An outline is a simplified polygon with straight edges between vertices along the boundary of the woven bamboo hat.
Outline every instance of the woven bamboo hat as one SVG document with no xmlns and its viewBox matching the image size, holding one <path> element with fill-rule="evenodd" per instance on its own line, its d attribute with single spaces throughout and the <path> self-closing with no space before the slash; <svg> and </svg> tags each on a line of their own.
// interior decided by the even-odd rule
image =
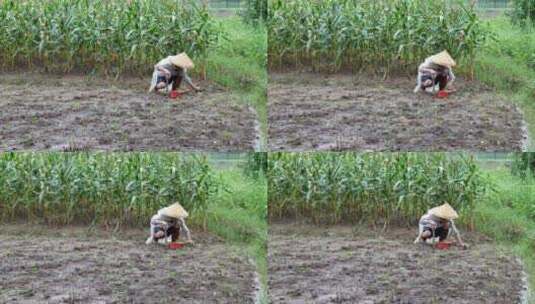
<svg viewBox="0 0 535 304">
<path fill-rule="evenodd" d="M 170 56 L 169 59 L 171 63 L 181 68 L 187 69 L 191 69 L 194 68 L 194 63 L 185 52 L 179 54 L 174 56 Z"/>
<path fill-rule="evenodd" d="M 435 216 L 440 218 L 449 220 L 453 220 L 458 218 L 458 214 L 457 213 L 448 203 L 444 203 L 443 205 L 436 207 L 433 208 L 429 210 L 429 213 Z"/>
<path fill-rule="evenodd" d="M 445 50 L 441 52 L 432 56 L 428 57 L 428 60 L 438 65 L 444 66 L 450 68 L 456 66 L 456 62 L 455 61 L 446 50 Z"/>
<path fill-rule="evenodd" d="M 172 218 L 185 218 L 189 215 L 187 211 L 177 202 L 167 207 L 163 208 L 158 211 L 158 214 Z"/>
</svg>

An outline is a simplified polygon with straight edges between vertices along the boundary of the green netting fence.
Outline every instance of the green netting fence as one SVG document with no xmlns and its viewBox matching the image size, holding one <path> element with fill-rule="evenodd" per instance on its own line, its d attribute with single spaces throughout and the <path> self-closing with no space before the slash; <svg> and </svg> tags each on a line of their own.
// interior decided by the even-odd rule
<svg viewBox="0 0 535 304">
<path fill-rule="evenodd" d="M 485 9 L 506 9 L 511 1 L 512 0 L 477 0 L 476 4 L 478 8 Z"/>
</svg>

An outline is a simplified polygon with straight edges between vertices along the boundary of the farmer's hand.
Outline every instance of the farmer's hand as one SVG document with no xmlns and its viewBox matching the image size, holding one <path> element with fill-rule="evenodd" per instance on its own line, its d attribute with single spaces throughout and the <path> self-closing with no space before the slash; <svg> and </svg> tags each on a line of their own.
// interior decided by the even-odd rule
<svg viewBox="0 0 535 304">
<path fill-rule="evenodd" d="M 469 246 L 468 245 L 464 243 L 460 243 L 459 246 L 463 249 L 465 250 L 468 249 Z"/>
<path fill-rule="evenodd" d="M 187 240 L 183 243 L 190 245 L 194 245 L 194 241 L 192 240 Z"/>
</svg>

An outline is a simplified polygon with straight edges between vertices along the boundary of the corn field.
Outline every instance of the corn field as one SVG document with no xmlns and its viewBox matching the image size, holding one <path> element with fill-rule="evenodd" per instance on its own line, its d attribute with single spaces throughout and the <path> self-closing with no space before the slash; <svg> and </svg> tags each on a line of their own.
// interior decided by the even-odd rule
<svg viewBox="0 0 535 304">
<path fill-rule="evenodd" d="M 147 226 L 150 218 L 158 209 L 175 201 L 181 202 L 194 218 L 204 222 L 210 196 L 220 190 L 221 182 L 214 175 L 205 157 L 189 156 L 181 156 L 177 154 L 141 153 L 110 154 L 104 153 L 5 153 L 0 155 L 0 219 L 10 221 L 21 219 L 58 225 L 71 224 L 84 224 Z"/>
<path fill-rule="evenodd" d="M 132 0 L 128 1 L 118 0 L 101 1 L 95 0 L 49 0 L 45 1 L 31 0 L 0 0 L 0 67 L 11 69 L 26 67 L 41 67 L 48 71 L 69 72 L 67 71 L 101 72 L 105 74 L 116 75 L 127 72 L 140 74 L 149 71 L 162 58 L 184 51 L 197 60 L 202 69 L 208 49 L 217 42 L 221 34 L 220 26 L 211 16 L 206 7 L 195 0 Z"/>
<path fill-rule="evenodd" d="M 415 65 L 431 54 L 447 49 L 458 60 L 472 66 L 476 51 L 484 42 L 488 35 L 486 30 L 477 16 L 474 8 L 463 1 L 454 2 L 447 0 L 436 1 L 422 0 L 313 0 L 271 0 L 267 25 L 269 34 L 269 60 L 271 68 L 310 65 L 317 69 L 337 71 L 343 68 L 366 69 L 387 73 L 398 70 L 416 69 Z"/>
<path fill-rule="evenodd" d="M 454 157 L 439 153 L 339 153 L 270 153 L 268 164 L 269 213 L 270 218 L 307 217 L 318 223 L 322 222 L 333 223 L 350 222 L 379 223 L 414 223 L 430 208 L 448 201 L 460 213 L 463 221 L 470 222 L 473 207 L 478 199 L 487 189 L 487 184 L 472 157 L 460 156 Z"/>
</svg>

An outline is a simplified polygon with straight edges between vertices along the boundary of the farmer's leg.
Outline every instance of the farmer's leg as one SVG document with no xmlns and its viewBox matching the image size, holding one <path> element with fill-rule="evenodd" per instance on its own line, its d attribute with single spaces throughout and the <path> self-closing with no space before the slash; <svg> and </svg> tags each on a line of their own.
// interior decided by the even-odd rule
<svg viewBox="0 0 535 304">
<path fill-rule="evenodd" d="M 439 90 L 444 90 L 448 84 L 448 77 L 445 75 L 437 75 L 436 82 L 437 83 L 439 84 Z"/>
<path fill-rule="evenodd" d="M 435 230 L 435 237 L 439 237 L 439 240 L 442 241 L 446 240 L 449 234 L 449 229 L 444 228 L 440 227 L 436 229 Z"/>
<path fill-rule="evenodd" d="M 162 228 L 160 226 L 152 225 L 151 224 L 150 235 L 148 239 L 147 238 L 146 244 L 150 244 L 155 242 L 162 238 L 164 236 L 164 232 Z"/>
<path fill-rule="evenodd" d="M 432 231 L 430 230 L 424 230 L 424 231 L 421 235 L 422 239 L 425 240 L 433 236 Z"/>
<path fill-rule="evenodd" d="M 181 84 L 183 79 L 182 76 L 179 75 L 172 78 L 172 90 L 178 90 Z"/>
<path fill-rule="evenodd" d="M 171 237 L 172 242 L 179 240 L 180 232 L 180 227 L 178 227 L 172 226 L 174 227 L 170 227 L 167 232 Z"/>
</svg>

